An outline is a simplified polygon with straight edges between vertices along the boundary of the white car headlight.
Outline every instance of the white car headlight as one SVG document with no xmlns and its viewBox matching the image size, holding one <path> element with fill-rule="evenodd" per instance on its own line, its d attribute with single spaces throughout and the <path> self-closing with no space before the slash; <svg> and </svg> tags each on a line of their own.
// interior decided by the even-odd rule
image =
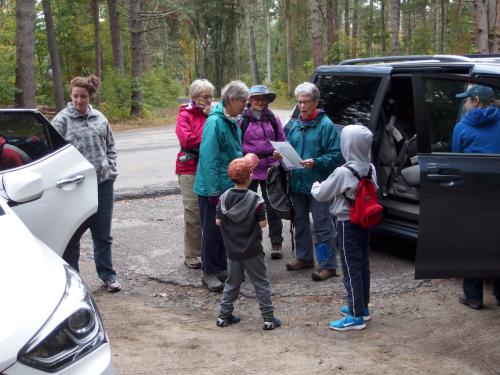
<svg viewBox="0 0 500 375">
<path fill-rule="evenodd" d="M 67 282 L 65 291 L 60 302 L 48 320 L 29 342 L 21 349 L 18 355 L 18 360 L 28 366 L 51 372 L 57 371 L 86 355 L 108 340 L 93 297 L 77 273 L 70 266 L 65 266 Z"/>
</svg>

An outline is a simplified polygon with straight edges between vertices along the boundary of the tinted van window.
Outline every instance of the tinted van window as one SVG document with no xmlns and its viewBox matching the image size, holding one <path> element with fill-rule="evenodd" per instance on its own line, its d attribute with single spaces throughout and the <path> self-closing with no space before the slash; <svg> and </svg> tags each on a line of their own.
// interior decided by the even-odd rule
<svg viewBox="0 0 500 375">
<path fill-rule="evenodd" d="M 0 112 L 0 142 L 3 146 L 0 151 L 0 170 L 3 170 L 24 165 L 41 158 L 61 147 L 66 143 L 62 138 L 42 116 L 33 112 L 10 111 Z"/>
<path fill-rule="evenodd" d="M 353 76 L 319 75 L 315 82 L 321 94 L 321 101 L 320 105 L 325 111 L 333 122 L 340 125 L 359 124 L 368 126 L 376 94 L 382 78 L 377 77 Z"/>
</svg>

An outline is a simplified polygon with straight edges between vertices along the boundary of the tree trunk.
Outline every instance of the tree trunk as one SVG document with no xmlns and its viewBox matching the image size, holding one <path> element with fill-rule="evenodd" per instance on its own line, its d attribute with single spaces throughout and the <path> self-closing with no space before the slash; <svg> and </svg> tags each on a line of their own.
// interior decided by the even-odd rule
<svg viewBox="0 0 500 375">
<path fill-rule="evenodd" d="M 57 43 L 54 26 L 51 7 L 50 0 L 42 0 L 43 11 L 47 34 L 48 45 L 51 62 L 52 77 L 54 89 L 54 100 L 57 112 L 61 111 L 65 107 L 64 92 L 62 81 L 61 72 Z"/>
<path fill-rule="evenodd" d="M 140 15 L 141 5 L 141 1 L 131 0 L 129 2 L 131 42 L 131 63 L 132 83 L 131 106 L 131 115 L 138 117 L 142 115 L 142 103 L 141 80 L 141 35 L 142 27 Z"/>
<path fill-rule="evenodd" d="M 496 53 L 494 54 L 500 53 L 500 1 L 496 1 L 496 16 L 494 21 L 495 27 L 494 25 L 493 40 L 491 53 Z"/>
<path fill-rule="evenodd" d="M 333 2 L 336 0 L 326 0 L 326 17 L 325 21 L 326 25 L 327 43 L 327 59 L 328 63 L 332 63 L 332 55 L 334 40 L 334 17 Z"/>
<path fill-rule="evenodd" d="M 350 28 L 349 9 L 349 0 L 344 0 L 344 31 L 347 38 L 350 34 Z"/>
<path fill-rule="evenodd" d="M 370 56 L 372 55 L 373 37 L 374 28 L 373 21 L 373 0 L 369 0 L 369 18 L 368 37 L 368 41 L 367 45 L 368 55 Z"/>
<path fill-rule="evenodd" d="M 385 1 L 387 0 L 380 0 L 381 12 L 381 42 L 382 54 L 385 55 L 387 54 L 386 33 L 386 14 Z"/>
<path fill-rule="evenodd" d="M 353 0 L 353 11 L 352 32 L 352 57 L 355 58 L 357 57 L 357 45 L 358 23 L 358 19 L 359 1 L 357 0 Z"/>
<path fill-rule="evenodd" d="M 288 96 L 293 97 L 292 69 L 292 49 L 291 34 L 290 15 L 289 0 L 284 0 L 283 5 L 284 11 L 285 25 L 286 41 L 287 57 L 286 61 L 287 69 L 287 80 Z"/>
<path fill-rule="evenodd" d="M 120 27 L 118 5 L 118 0 L 107 0 L 109 19 L 110 27 L 111 43 L 113 55 L 113 59 L 114 67 L 123 75 L 125 72 L 123 52 L 121 41 Z"/>
<path fill-rule="evenodd" d="M 29 108 L 35 108 L 35 97 L 36 93 L 35 84 L 35 73 L 34 69 L 35 57 L 35 37 L 34 33 L 35 21 L 35 0 L 17 0 L 15 5 L 16 10 L 16 86 L 15 103 L 16 107 Z"/>
<path fill-rule="evenodd" d="M 309 0 L 310 15 L 311 29 L 311 33 L 313 53 L 313 63 L 314 67 L 316 67 L 323 64 L 322 37 L 320 19 L 318 1 L 316 0 Z"/>
<path fill-rule="evenodd" d="M 266 44 L 267 50 L 267 78 L 266 83 L 267 85 L 271 85 L 272 79 L 272 52 L 271 45 L 272 47 L 271 41 L 272 43 L 271 36 L 271 29 L 269 13 L 266 8 L 264 9 L 266 16 L 266 26 L 267 46 Z"/>
<path fill-rule="evenodd" d="M 252 85 L 259 85 L 260 81 L 256 56 L 256 51 L 254 31 L 253 24 L 253 15 L 252 0 L 244 0 L 244 19 L 247 35 L 248 44 L 249 52 L 249 57 L 251 70 L 252 80 Z"/>
<path fill-rule="evenodd" d="M 400 51 L 399 37 L 400 15 L 400 0 L 391 0 L 391 55 L 399 55 Z"/>
<path fill-rule="evenodd" d="M 339 37 L 339 33 L 341 29 L 341 17 L 339 3 L 340 0 L 330 0 L 332 1 L 333 15 L 333 20 L 334 22 L 333 27 L 334 33 L 333 38 L 334 42 L 338 41 Z"/>
<path fill-rule="evenodd" d="M 102 79 L 103 62 L 102 61 L 102 49 L 100 33 L 99 8 L 99 0 L 91 0 L 90 4 L 91 6 L 91 13 L 94 26 L 94 32 L 95 54 L 95 66 L 96 64 L 95 72 L 96 76 Z M 99 96 L 98 95 L 95 99 L 98 106 L 100 103 Z"/>
<path fill-rule="evenodd" d="M 489 54 L 488 35 L 488 22 L 487 7 L 486 0 L 474 0 L 473 5 L 473 15 L 476 27 L 476 45 L 477 49 L 480 54 Z"/>
</svg>

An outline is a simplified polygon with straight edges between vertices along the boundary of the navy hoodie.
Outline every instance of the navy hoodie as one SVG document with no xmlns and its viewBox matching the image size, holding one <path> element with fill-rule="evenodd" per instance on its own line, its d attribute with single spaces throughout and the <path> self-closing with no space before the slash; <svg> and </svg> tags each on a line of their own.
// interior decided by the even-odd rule
<svg viewBox="0 0 500 375">
<path fill-rule="evenodd" d="M 458 122 L 453 131 L 452 148 L 452 152 L 467 153 L 500 153 L 500 109 L 496 107 L 488 107 L 484 108 L 475 108 L 468 112 L 462 120 Z"/>
</svg>

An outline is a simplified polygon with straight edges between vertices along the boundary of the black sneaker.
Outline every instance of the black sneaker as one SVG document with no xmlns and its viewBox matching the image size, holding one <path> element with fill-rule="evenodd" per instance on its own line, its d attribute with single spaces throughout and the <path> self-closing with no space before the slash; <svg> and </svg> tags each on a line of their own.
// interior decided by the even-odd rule
<svg viewBox="0 0 500 375">
<path fill-rule="evenodd" d="M 240 317 L 235 315 L 231 314 L 228 316 L 227 316 L 220 314 L 218 318 L 217 317 L 216 325 L 220 327 L 225 327 L 229 325 L 236 324 L 240 322 Z"/>
<path fill-rule="evenodd" d="M 216 292 L 220 292 L 224 289 L 224 284 L 213 274 L 203 274 L 201 280 L 202 280 L 202 284 L 206 286 L 210 291 Z"/>
<path fill-rule="evenodd" d="M 471 300 L 467 298 L 463 295 L 462 295 L 460 296 L 459 297 L 459 302 L 473 309 L 479 310 L 483 308 L 483 303 L 478 301 Z"/>
<path fill-rule="evenodd" d="M 265 320 L 263 324 L 263 329 L 266 330 L 272 330 L 282 325 L 282 322 L 280 318 L 274 317 L 273 318 L 269 320 Z"/>
</svg>

